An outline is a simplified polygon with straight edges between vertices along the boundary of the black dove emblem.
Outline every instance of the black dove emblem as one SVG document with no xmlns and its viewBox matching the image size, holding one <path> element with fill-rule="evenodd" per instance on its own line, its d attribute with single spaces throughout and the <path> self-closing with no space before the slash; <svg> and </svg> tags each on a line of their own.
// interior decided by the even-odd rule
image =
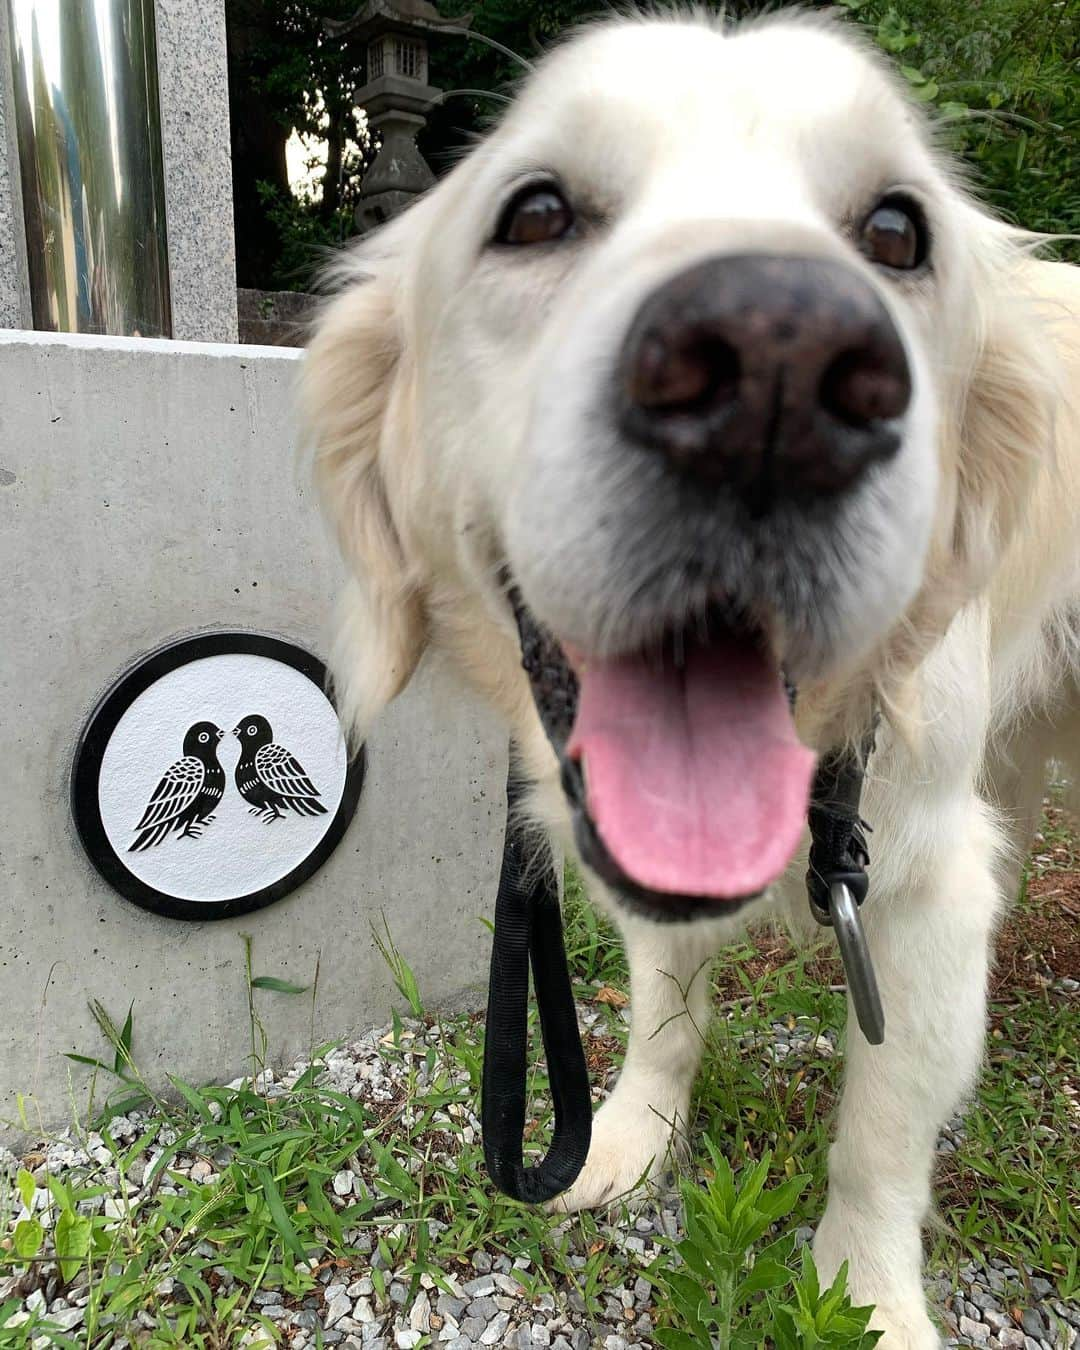
<svg viewBox="0 0 1080 1350">
<path fill-rule="evenodd" d="M 241 742 L 241 756 L 235 770 L 236 787 L 249 805 L 250 813 L 257 815 L 267 823 L 281 818 L 286 810 L 309 816 L 327 813 L 327 809 L 318 799 L 321 795 L 295 756 L 283 746 L 274 743 L 271 725 L 263 715 L 255 714 L 246 717 L 232 730 Z"/>
<path fill-rule="evenodd" d="M 129 852 L 143 851 L 159 844 L 171 833 L 178 831 L 182 837 L 199 838 L 205 825 L 214 819 L 213 812 L 222 799 L 225 785 L 225 774 L 217 759 L 217 749 L 224 732 L 210 721 L 200 721 L 189 728 L 183 740 L 183 757 L 171 764 L 157 785 L 135 830 L 136 838 Z"/>
</svg>

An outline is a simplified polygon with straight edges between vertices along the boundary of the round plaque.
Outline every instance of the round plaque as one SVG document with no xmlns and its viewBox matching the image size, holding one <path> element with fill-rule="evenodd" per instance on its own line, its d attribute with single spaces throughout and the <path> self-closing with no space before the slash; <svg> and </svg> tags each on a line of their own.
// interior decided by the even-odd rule
<svg viewBox="0 0 1080 1350">
<path fill-rule="evenodd" d="M 363 748 L 350 760 L 341 725 L 326 690 L 326 669 L 316 657 L 291 642 L 251 632 L 211 632 L 171 643 L 145 656 L 109 690 L 88 720 L 77 748 L 72 777 L 72 808 L 80 839 L 94 867 L 117 892 L 140 906 L 171 917 L 206 920 L 245 913 L 281 899 L 314 874 L 339 843 L 355 811 L 364 778 Z"/>
</svg>

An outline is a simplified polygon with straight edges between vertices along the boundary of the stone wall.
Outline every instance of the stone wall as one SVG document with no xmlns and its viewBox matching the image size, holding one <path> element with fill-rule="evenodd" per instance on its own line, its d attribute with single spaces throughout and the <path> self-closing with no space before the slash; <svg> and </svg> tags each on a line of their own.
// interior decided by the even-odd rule
<svg viewBox="0 0 1080 1350">
<path fill-rule="evenodd" d="M 304 346 L 308 327 L 318 308 L 319 297 L 307 293 L 240 288 L 237 293 L 240 342 L 246 343 L 279 346 Z"/>
</svg>

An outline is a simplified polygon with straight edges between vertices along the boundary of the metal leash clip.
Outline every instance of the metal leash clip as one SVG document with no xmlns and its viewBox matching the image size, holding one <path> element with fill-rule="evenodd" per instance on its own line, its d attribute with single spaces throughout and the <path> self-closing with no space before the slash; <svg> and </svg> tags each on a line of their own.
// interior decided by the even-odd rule
<svg viewBox="0 0 1080 1350">
<path fill-rule="evenodd" d="M 815 918 L 821 925 L 832 927 L 835 932 L 843 963 L 847 985 L 860 1029 L 868 1043 L 875 1046 L 883 1043 L 885 1032 L 884 1013 L 872 960 L 861 920 L 859 904 L 850 885 L 845 880 L 832 880 L 828 892 L 828 908 L 824 909 L 812 899 L 811 908 Z"/>
</svg>

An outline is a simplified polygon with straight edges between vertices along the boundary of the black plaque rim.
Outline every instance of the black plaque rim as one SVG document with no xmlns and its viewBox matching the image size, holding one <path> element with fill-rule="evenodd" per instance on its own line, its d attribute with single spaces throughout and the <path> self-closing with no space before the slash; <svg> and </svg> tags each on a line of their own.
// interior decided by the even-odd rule
<svg viewBox="0 0 1080 1350">
<path fill-rule="evenodd" d="M 353 818 L 363 787 L 366 759 L 364 745 L 348 761 L 343 795 L 331 824 L 315 848 L 286 875 L 267 886 L 246 895 L 222 900 L 198 901 L 174 897 L 147 884 L 130 871 L 115 850 L 105 830 L 100 811 L 99 777 L 105 751 L 117 726 L 133 702 L 154 683 L 177 668 L 208 657 L 237 654 L 266 657 L 292 667 L 313 682 L 337 711 L 328 686 L 326 666 L 317 657 L 286 639 L 254 631 L 215 630 L 171 641 L 143 656 L 119 676 L 101 698 L 84 725 L 76 747 L 71 777 L 71 811 L 86 857 L 110 887 L 137 906 L 168 918 L 214 920 L 247 914 L 281 900 L 313 876 L 336 849 Z"/>
</svg>

